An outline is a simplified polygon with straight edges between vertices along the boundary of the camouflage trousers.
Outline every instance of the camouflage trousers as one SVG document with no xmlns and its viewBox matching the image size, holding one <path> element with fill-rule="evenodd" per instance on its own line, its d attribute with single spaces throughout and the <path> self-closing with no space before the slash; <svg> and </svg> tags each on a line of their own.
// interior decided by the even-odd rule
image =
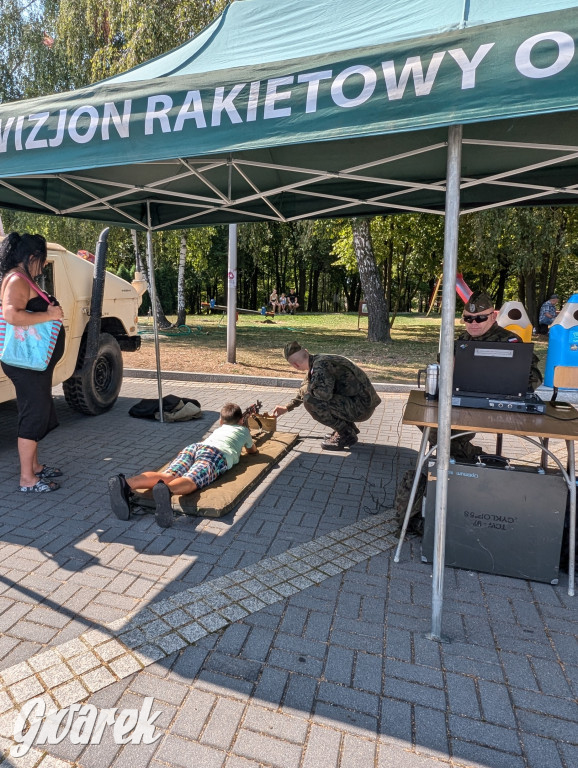
<svg viewBox="0 0 578 768">
<path fill-rule="evenodd" d="M 471 444 L 476 434 L 472 432 L 462 435 L 451 440 L 450 445 L 450 456 L 459 462 L 474 463 L 483 451 L 481 447 Z M 396 490 L 394 505 L 396 512 L 397 529 L 396 535 L 400 534 L 410 496 L 416 470 L 408 470 L 402 478 Z M 422 467 L 422 473 L 420 477 L 410 515 L 407 532 L 422 535 L 423 531 L 423 520 L 421 516 L 421 509 L 427 483 L 426 470 Z M 437 444 L 437 429 L 430 429 L 429 446 Z M 458 434 L 457 430 L 452 430 L 452 435 Z"/>
<path fill-rule="evenodd" d="M 412 487 L 415 476 L 415 470 L 408 470 L 403 476 L 397 487 L 394 502 L 395 513 L 395 518 L 397 525 L 395 535 L 399 536 L 401 532 Z M 421 510 L 423 498 L 425 494 L 427 482 L 426 475 L 422 473 L 420 476 L 408 522 L 407 533 L 423 535 L 423 519 L 421 515 Z"/>
<path fill-rule="evenodd" d="M 450 445 L 450 456 L 459 462 L 476 462 L 478 457 L 484 451 L 481 447 L 471 444 L 476 434 L 472 432 L 462 435 L 451 440 Z M 431 429 L 429 437 L 429 442 L 430 446 L 437 444 L 437 429 Z M 459 430 L 452 430 L 451 435 L 459 434 Z"/>
<path fill-rule="evenodd" d="M 303 405 L 314 420 L 332 429 L 340 432 L 352 429 L 354 423 L 367 420 L 371 417 L 377 406 L 363 401 L 363 399 L 344 396 L 336 394 L 328 401 L 308 396 Z"/>
</svg>

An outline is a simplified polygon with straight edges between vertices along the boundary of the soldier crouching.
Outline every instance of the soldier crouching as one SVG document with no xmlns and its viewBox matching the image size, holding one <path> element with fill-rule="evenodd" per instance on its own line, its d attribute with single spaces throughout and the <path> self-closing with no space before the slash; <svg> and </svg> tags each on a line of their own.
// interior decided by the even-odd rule
<svg viewBox="0 0 578 768">
<path fill-rule="evenodd" d="M 369 419 L 381 401 L 366 374 L 351 361 L 342 356 L 325 354 L 312 355 L 295 340 L 285 345 L 284 355 L 289 364 L 296 369 L 307 373 L 296 397 L 285 406 L 276 406 L 272 414 L 279 417 L 302 404 L 314 420 L 334 430 L 322 443 L 324 450 L 342 450 L 357 443 L 359 430 L 355 423 Z"/>
</svg>

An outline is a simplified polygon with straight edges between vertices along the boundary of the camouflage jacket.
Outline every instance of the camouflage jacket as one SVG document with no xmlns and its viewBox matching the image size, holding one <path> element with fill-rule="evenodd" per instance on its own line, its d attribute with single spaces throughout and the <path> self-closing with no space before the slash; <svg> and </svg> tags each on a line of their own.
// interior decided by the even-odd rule
<svg viewBox="0 0 578 768">
<path fill-rule="evenodd" d="M 496 323 L 482 336 L 473 337 L 466 331 L 459 335 L 458 340 L 472 341 L 507 342 L 517 342 L 524 343 L 517 334 L 502 327 Z M 539 359 L 534 353 L 532 363 L 529 382 L 529 389 L 532 391 L 542 383 L 543 379 L 542 375 L 537 366 Z"/>
<path fill-rule="evenodd" d="M 328 402 L 336 394 L 348 397 L 366 400 L 368 405 L 375 407 L 380 403 L 380 399 L 366 374 L 350 360 L 342 356 L 327 354 L 309 355 L 309 370 L 299 390 L 298 395 L 289 402 L 286 407 L 290 411 L 299 406 L 311 398 Z"/>
</svg>

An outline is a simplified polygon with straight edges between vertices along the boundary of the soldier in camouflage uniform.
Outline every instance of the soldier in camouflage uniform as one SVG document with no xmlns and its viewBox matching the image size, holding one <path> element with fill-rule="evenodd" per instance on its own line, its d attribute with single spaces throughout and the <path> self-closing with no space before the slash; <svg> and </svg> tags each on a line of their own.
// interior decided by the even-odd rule
<svg viewBox="0 0 578 768">
<path fill-rule="evenodd" d="M 381 401 L 366 374 L 352 362 L 343 356 L 326 354 L 312 355 L 295 340 L 285 345 L 284 356 L 291 366 L 307 373 L 297 396 L 285 406 L 277 406 L 273 411 L 273 416 L 279 416 L 297 407 L 302 404 L 313 419 L 333 429 L 333 433 L 327 436 L 321 446 L 327 450 L 341 450 L 346 447 L 350 447 L 358 441 L 355 422 L 368 420 Z"/>
<path fill-rule="evenodd" d="M 476 291 L 470 297 L 465 305 L 462 319 L 468 328 L 458 336 L 458 340 L 472 341 L 523 343 L 522 339 L 516 334 L 500 326 L 496 321 L 496 312 L 492 299 L 484 292 Z M 450 452 L 452 457 L 459 461 L 476 461 L 478 456 L 483 452 L 481 448 L 472 444 L 474 432 L 451 440 Z M 532 392 L 542 381 L 542 376 L 537 366 L 538 359 L 534 354 L 528 387 Z M 430 442 L 433 446 L 437 442 L 437 430 L 430 430 Z"/>
<path fill-rule="evenodd" d="M 524 343 L 518 335 L 499 326 L 496 321 L 496 311 L 492 300 L 485 292 L 475 291 L 465 304 L 462 318 L 468 329 L 458 336 L 458 340 L 474 341 Z M 478 457 L 483 451 L 482 447 L 471 444 L 475 433 L 468 433 L 452 439 L 450 445 L 450 454 L 457 462 L 476 462 Z M 398 486 L 394 503 L 400 530 L 406 510 L 415 473 L 412 469 L 406 473 Z M 534 354 L 528 387 L 532 392 L 542 381 L 542 376 L 537 366 L 538 359 Z M 421 507 L 421 499 L 425 490 L 425 481 L 420 477 L 420 486 L 413 505 L 412 518 L 419 515 Z M 430 446 L 437 444 L 437 430 L 432 429 L 429 436 Z M 422 521 L 416 519 L 418 526 Z M 457 433 L 452 430 L 452 435 Z"/>
</svg>

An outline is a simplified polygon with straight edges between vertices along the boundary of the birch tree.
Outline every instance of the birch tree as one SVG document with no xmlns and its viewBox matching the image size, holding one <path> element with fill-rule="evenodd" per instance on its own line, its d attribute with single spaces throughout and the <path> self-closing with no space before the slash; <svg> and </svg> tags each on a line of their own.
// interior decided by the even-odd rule
<svg viewBox="0 0 578 768">
<path fill-rule="evenodd" d="M 370 220 L 365 218 L 352 218 L 353 243 L 363 292 L 368 311 L 368 340 L 374 342 L 387 342 L 391 341 L 388 308 L 381 279 L 374 254 L 370 228 Z"/>
<path fill-rule="evenodd" d="M 176 325 L 177 327 L 185 324 L 186 320 L 185 301 L 185 269 L 187 250 L 187 237 L 186 233 L 182 233 L 180 240 L 178 272 L 177 287 L 177 314 Z"/>
</svg>

